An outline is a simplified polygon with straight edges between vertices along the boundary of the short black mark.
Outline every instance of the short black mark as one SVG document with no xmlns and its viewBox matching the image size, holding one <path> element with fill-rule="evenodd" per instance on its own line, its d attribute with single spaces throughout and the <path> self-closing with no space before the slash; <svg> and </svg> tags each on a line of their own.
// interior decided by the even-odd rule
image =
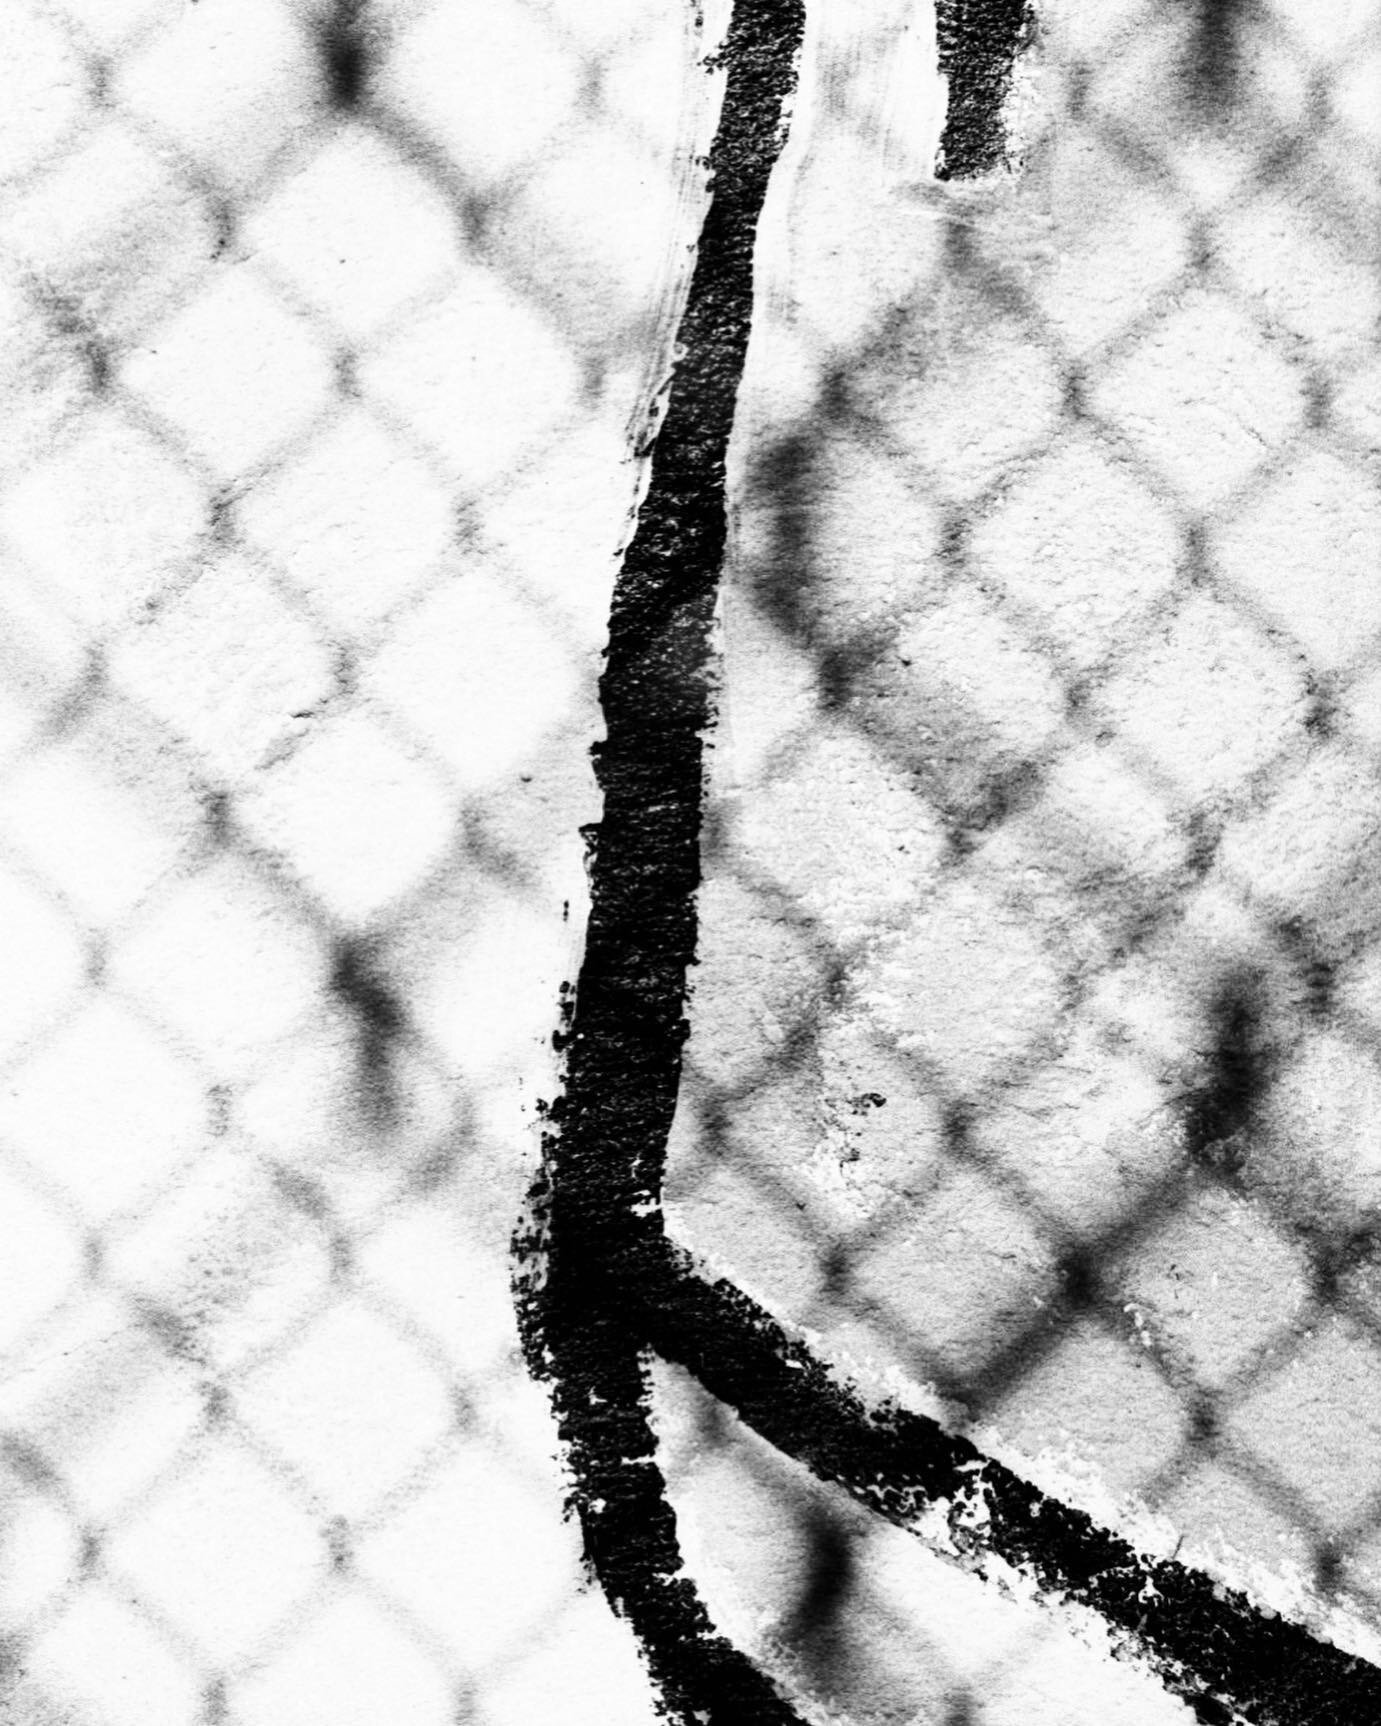
<svg viewBox="0 0 1381 1726">
<path fill-rule="evenodd" d="M 948 105 L 935 174 L 944 181 L 986 174 L 1009 164 L 1009 142 L 1004 115 L 1017 57 L 1034 28 L 1030 0 L 937 0 L 937 31 L 940 69 L 948 81 Z"/>
<path fill-rule="evenodd" d="M 747 345 L 755 228 L 783 130 L 803 24 L 801 0 L 737 0 L 724 56 L 729 76 L 711 160 L 712 192 L 680 334 L 681 357 L 655 444 L 648 492 L 616 586 L 601 694 L 607 737 L 594 754 L 604 807 L 590 855 L 590 913 L 582 971 L 558 1042 L 566 1061 L 564 1093 L 551 1107 L 529 1224 L 517 1239 L 519 1320 L 531 1370 L 549 1381 L 590 1569 L 639 1638 L 669 1714 L 698 1726 L 798 1726 L 798 1717 L 761 1671 L 716 1632 L 682 1562 L 649 1414 L 649 1352 L 679 1363 L 769 1442 L 895 1525 L 915 1529 L 941 1512 L 957 1559 L 982 1576 L 997 1558 L 1032 1578 L 1045 1595 L 1098 1610 L 1207 1726 L 1242 1716 L 1260 1726 L 1320 1726 L 1381 1718 L 1381 1674 L 1176 1561 L 1150 1559 L 1076 1509 L 1049 1498 L 937 1423 L 892 1406 L 868 1407 L 736 1289 L 703 1281 L 666 1238 L 660 1200 L 666 1148 L 679 1082 L 688 968 L 694 959 L 702 829 L 703 737 L 710 723 L 710 632 L 725 541 L 724 459 Z M 988 172 L 1007 160 L 1001 115 L 1030 16 L 1024 0 L 941 0 L 940 46 L 951 94 L 940 171 L 945 178 Z M 1204 1083 L 1188 1107 L 1188 1129 L 1202 1162 L 1221 1158 L 1251 1130 L 1267 1068 L 1253 979 L 1228 979 L 1214 1004 Z M 827 1529 L 815 1542 L 795 1619 L 807 1638 L 836 1621 L 853 1585 L 853 1558 Z M 372 976 L 364 959 L 337 968 L 337 991 L 368 1019 Z M 1062 1294 L 1074 1310 L 1098 1294 L 1091 1262 L 1067 1262 Z M 783 489 L 800 494 L 811 453 L 782 451 Z M 964 1117 L 948 1122 L 955 1153 L 972 1152 Z M 1019 781 L 993 790 L 994 812 L 1023 795 Z M 1217 839 L 1206 827 L 1197 859 L 1205 868 Z M 968 1699 L 955 1699 L 953 1726 L 968 1718 Z M 776 608 L 789 616 L 796 601 L 783 589 Z M 782 522 L 783 544 L 806 522 Z"/>
<path fill-rule="evenodd" d="M 548 1112 L 544 1175 L 533 1192 L 533 1228 L 516 1246 L 528 1273 L 519 1290 L 520 1323 L 531 1369 L 549 1380 L 590 1566 L 613 1604 L 632 1623 L 669 1713 L 702 1726 L 795 1726 L 798 1717 L 759 1670 L 715 1631 L 681 1560 L 648 1410 L 647 1335 L 636 1292 L 654 1280 L 661 1255 L 661 1173 L 679 1079 L 687 972 L 695 952 L 704 736 L 710 722 L 710 638 L 726 533 L 725 458 L 751 322 L 754 237 L 771 170 L 781 148 L 804 23 L 803 0 L 736 0 L 722 56 L 728 77 L 710 161 L 710 195 L 678 341 L 680 355 L 653 450 L 648 490 L 615 588 L 601 697 L 607 736 L 594 755 L 604 806 L 589 858 L 591 906 L 573 1013 L 561 1042 L 566 1066 L 564 1093 Z"/>
</svg>

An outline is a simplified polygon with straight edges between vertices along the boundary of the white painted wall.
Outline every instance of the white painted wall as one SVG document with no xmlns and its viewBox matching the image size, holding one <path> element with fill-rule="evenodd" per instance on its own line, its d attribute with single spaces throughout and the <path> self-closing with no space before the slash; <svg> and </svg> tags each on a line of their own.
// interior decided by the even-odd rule
<svg viewBox="0 0 1381 1726">
<path fill-rule="evenodd" d="M 14 0 L 0 15 L 8 100 L 0 121 L 0 562 L 0 903 L 8 961 L 0 970 L 1 1631 L 23 1653 L 4 1705 L 19 1726 L 652 1721 L 632 1638 L 580 1578 L 543 1396 L 520 1372 L 507 1286 L 507 1238 L 532 1164 L 534 1099 L 552 1090 L 552 1001 L 578 962 L 595 678 L 616 554 L 640 477 L 628 450 L 666 369 L 719 89 L 697 62 L 724 25 L 674 4 L 381 4 L 376 125 L 324 110 L 308 0 Z M 1211 1193 L 1128 1247 L 1120 1332 L 1084 1324 L 973 1419 L 983 1440 L 1036 1479 L 1319 1618 L 1296 1517 L 1235 1472 L 1196 1463 L 1165 1479 L 1184 1419 L 1143 1338 L 1214 1383 L 1280 1332 L 1295 1352 L 1242 1406 L 1239 1440 L 1327 1520 L 1354 1514 L 1375 1458 L 1372 1344 L 1305 1301 L 1295 1218 L 1348 1225 L 1374 1205 L 1370 837 L 1375 744 L 1374 21 L 1365 7 L 1276 10 L 1241 132 L 1202 141 L 1172 102 L 1176 14 L 1052 2 L 1019 106 L 1027 163 L 1019 180 L 942 192 L 925 177 L 942 116 L 924 11 L 815 3 L 792 140 L 764 219 L 759 308 L 738 438 L 714 820 L 688 1090 L 672 1158 L 676 1230 L 868 1384 L 934 1406 L 933 1362 L 961 1374 L 1046 1301 L 1060 1242 L 1114 1218 L 1177 1153 L 1175 1094 L 1192 1082 L 1204 993 L 1218 967 L 1248 957 L 1266 971 L 1282 1038 L 1299 1029 L 1284 962 L 1262 921 L 1307 909 L 1341 952 L 1346 1020 L 1293 1043 L 1241 1199 Z M 689 1564 L 718 1615 L 817 1718 L 942 1720 L 965 1696 L 979 1721 L 1170 1721 L 1184 1712 L 1079 1626 L 994 1594 L 838 1506 L 864 1580 L 824 1660 L 789 1645 L 803 1525 L 825 1497 L 666 1372 L 659 1404 Z M 833 367 L 876 423 L 830 431 L 810 480 L 820 637 L 892 636 L 867 689 L 825 717 L 815 670 L 754 600 L 769 526 L 756 453 L 806 423 Z M 371 1092 L 358 1029 L 325 992 L 332 940 L 355 933 L 408 1014 L 408 1045 Z M 949 866 L 935 807 L 1034 746 L 1050 766 L 1039 797 Z M 1305 120 L 1312 77 L 1337 111 L 1269 193 L 1242 190 L 1261 141 Z M 973 1100 L 985 1165 L 954 1169 L 938 1134 L 937 1087 Z M 1211 506 L 1215 584 L 1192 597 L 1177 587 L 1185 512 Z M 1035 323 L 994 312 L 990 273 L 961 280 L 940 249 L 955 231 L 1034 306 Z M 1200 210 L 1234 288 L 1179 289 L 1189 209 Z M 1364 1647 L 1381 1577 L 1360 1541 L 1335 1632 Z M 1175 914 L 1135 962 L 1112 956 L 1130 891 Z M 1336 736 L 1302 744 L 1302 654 L 1334 686 Z M 1187 884 L 1183 820 L 1206 805 L 1227 831 L 1210 875 Z M 1083 356 L 1096 430 L 1054 435 L 1062 376 Z M 1301 354 L 1337 382 L 1330 428 L 1302 431 Z M 972 522 L 971 571 L 956 584 L 933 555 L 947 509 Z M 729 1085 L 736 1153 L 715 1162 L 698 1127 L 707 1097 Z M 860 1244 L 846 1297 L 821 1296 L 821 1244 Z M 900 769 L 888 733 L 950 751 L 938 781 Z M 799 1015 L 818 1021 L 804 1059 L 760 1082 Z M 1067 115 L 1074 62 L 1088 63 L 1098 124 Z M 1055 672 L 1099 676 L 1076 726 Z M 1162 166 L 1129 172 L 1111 141 L 1132 130 Z M 916 325 L 860 356 L 876 327 L 911 311 Z M 827 1001 L 822 955 L 845 964 Z"/>
<path fill-rule="evenodd" d="M 258 1726 L 651 1721 L 653 1707 L 630 1634 L 582 1582 L 544 1395 L 521 1369 L 509 1291 L 508 1242 L 535 1153 L 534 1101 L 552 1090 L 554 1002 L 578 960 L 585 883 L 579 826 L 596 814 L 586 756 L 610 584 L 637 481 L 629 443 L 665 362 L 692 235 L 716 88 L 697 66 L 700 38 L 681 5 L 380 4 L 375 125 L 325 112 L 313 37 L 322 9 L 272 0 L 19 1 L 0 17 L 8 96 L 0 120 L 0 269 L 6 409 L 0 440 L 4 708 L 0 799 L 2 1316 L 0 1626 L 22 1658 L 0 1710 L 16 1726 Z M 325 992 L 332 939 L 363 931 L 411 1027 L 381 1103 L 367 1092 L 358 1027 Z M 96 400 L 83 348 L 105 347 L 112 387 Z M 101 56 L 110 62 L 103 109 L 90 96 Z M 223 844 L 207 816 L 224 799 Z"/>
<path fill-rule="evenodd" d="M 1050 3 L 1012 104 L 1023 169 L 986 184 L 936 186 L 923 173 L 943 111 L 920 16 L 817 6 L 801 103 L 760 252 L 760 313 L 739 422 L 734 560 L 723 609 L 726 688 L 714 766 L 716 832 L 670 1207 L 675 1230 L 870 1390 L 955 1419 L 1012 1467 L 1160 1551 L 1196 1563 L 1375 1659 L 1381 1580 L 1372 1507 L 1381 1465 L 1373 1270 L 1359 1263 L 1333 1302 L 1312 1298 L 1309 1252 L 1375 1219 L 1376 1041 L 1373 995 L 1379 510 L 1374 408 L 1377 202 L 1373 126 L 1377 19 L 1359 8 L 1271 9 L 1246 29 L 1239 98 L 1209 123 L 1190 101 L 1191 10 L 1070 4 Z M 974 1695 L 984 1720 L 1043 1711 L 1025 1686 L 1030 1661 L 1084 1661 L 1050 1717 L 1166 1719 L 1183 1712 L 1025 1616 L 912 1554 L 840 1508 L 867 1580 L 849 1657 L 822 1671 L 790 1643 L 797 1556 L 764 1533 L 806 1487 L 746 1437 L 697 1442 L 694 1397 L 665 1390 L 687 1459 L 679 1491 L 725 1617 L 828 1710 L 941 1719 L 943 1696 Z M 1185 1163 L 1184 1097 L 1202 1082 L 1215 994 L 1234 973 L 1257 974 L 1274 1070 L 1235 1191 L 1209 1179 L 1170 1203 L 1155 1196 Z M 1040 1337 L 1066 1255 L 1084 1249 L 1105 1277 L 1093 1311 Z M 1280 926 L 1297 917 L 1337 972 L 1335 1011 L 1310 1018 L 1303 973 Z M 1221 1411 L 1217 1449 L 1195 1438 L 1189 1419 L 1201 1395 Z M 731 1513 L 726 1480 L 754 1482 L 764 1521 Z M 1314 1587 L 1318 1548 L 1340 1546 L 1337 1595 Z M 842 695 L 822 700 L 830 657 L 855 669 Z M 909 135 L 889 129 L 905 79 L 914 79 Z M 981 813 L 985 784 L 1014 786 L 1008 811 Z M 1199 832 L 1222 836 L 1201 878 L 1192 859 Z M 1337 713 L 1328 734 L 1307 724 L 1319 690 Z M 967 1112 L 967 1145 L 945 1138 L 951 1107 Z M 873 1635 L 891 1674 L 879 1693 Z"/>
</svg>

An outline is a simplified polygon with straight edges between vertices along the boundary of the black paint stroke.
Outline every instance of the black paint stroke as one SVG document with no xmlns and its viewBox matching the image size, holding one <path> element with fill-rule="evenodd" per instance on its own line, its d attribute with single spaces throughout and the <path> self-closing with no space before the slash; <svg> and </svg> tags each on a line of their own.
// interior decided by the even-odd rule
<svg viewBox="0 0 1381 1726">
<path fill-rule="evenodd" d="M 803 0 L 736 0 L 722 56 L 728 79 L 709 163 L 710 189 L 665 413 L 653 450 L 648 490 L 615 588 L 601 697 L 607 737 L 593 752 L 604 808 L 591 847 L 589 923 L 565 1053 L 565 1093 L 552 1108 L 543 1179 L 533 1196 L 534 1236 L 518 1243 L 533 1265 L 519 1304 L 525 1348 L 535 1371 L 549 1379 L 589 1563 L 612 1603 L 632 1624 L 669 1712 L 701 1726 L 790 1726 L 799 1718 L 756 1667 L 715 1631 L 681 1560 L 649 1415 L 646 1346 L 638 1299 L 661 1263 L 661 1175 L 679 1078 L 686 976 L 695 951 L 704 734 L 710 723 L 710 631 L 726 536 L 725 458 L 750 329 L 754 237 L 772 166 L 780 152 L 804 23 Z"/>
<path fill-rule="evenodd" d="M 954 1554 L 978 1575 L 988 1575 L 997 1559 L 1037 1582 L 1046 1598 L 1092 1608 L 1125 1636 L 1128 1651 L 1149 1661 L 1170 1691 L 1184 1699 L 1204 1726 L 1227 1726 L 1236 1713 L 1261 1726 L 1351 1726 L 1381 1720 L 1381 1671 L 1253 1604 L 1243 1594 L 1174 1561 L 1147 1557 L 1083 1512 L 1049 1497 L 936 1421 L 892 1404 L 869 1407 L 738 1289 L 698 1278 L 689 1259 L 668 1245 L 660 1279 L 643 1290 L 648 1341 L 659 1354 L 683 1366 L 762 1437 L 824 1479 L 838 1483 L 868 1508 L 897 1526 L 917 1532 L 929 1514 L 927 1537 L 933 1541 L 935 1511 L 945 1518 Z"/>
<path fill-rule="evenodd" d="M 552 1107 L 529 1222 L 516 1238 L 518 1316 L 530 1369 L 549 1383 L 590 1569 L 638 1636 L 669 1715 L 702 1726 L 793 1726 L 800 1718 L 755 1665 L 716 1632 L 682 1562 L 650 1417 L 648 1363 L 652 1351 L 682 1364 L 768 1441 L 894 1524 L 931 1535 L 938 1514 L 952 1555 L 983 1576 L 1001 1561 L 1035 1582 L 1046 1596 L 1097 1610 L 1208 1726 L 1341 1726 L 1381 1719 L 1381 1673 L 1183 1565 L 1145 1557 L 1080 1511 L 1047 1497 L 940 1424 L 892 1406 L 869 1408 L 737 1289 L 704 1281 L 666 1238 L 660 1201 L 666 1149 L 679 1080 L 688 966 L 694 961 L 705 734 L 711 722 L 711 621 L 726 539 L 724 461 L 750 329 L 754 232 L 783 133 L 803 26 L 802 0 L 737 0 L 723 58 L 729 78 L 710 162 L 712 190 L 683 321 L 667 411 L 654 445 L 648 491 L 615 588 L 602 699 L 607 738 L 594 752 L 604 811 L 591 839 L 589 924 L 578 986 L 566 1004 L 564 1093 Z M 952 80 L 945 173 L 951 177 L 992 168 L 1010 65 L 1026 22 L 1025 9 L 996 0 L 987 9 L 950 5 L 940 41 Z M 1250 1115 L 1253 1081 L 1249 1010 L 1224 996 L 1199 1135 L 1212 1144 Z M 826 1615 L 849 1578 L 837 1562 L 822 1571 L 818 1605 Z"/>
<path fill-rule="evenodd" d="M 1008 137 L 1004 114 L 1017 55 L 1034 28 L 1030 0 L 937 0 L 936 18 L 939 66 L 948 83 L 947 113 L 939 148 L 935 177 L 945 180 L 968 178 L 1001 169 L 1009 164 Z"/>
</svg>

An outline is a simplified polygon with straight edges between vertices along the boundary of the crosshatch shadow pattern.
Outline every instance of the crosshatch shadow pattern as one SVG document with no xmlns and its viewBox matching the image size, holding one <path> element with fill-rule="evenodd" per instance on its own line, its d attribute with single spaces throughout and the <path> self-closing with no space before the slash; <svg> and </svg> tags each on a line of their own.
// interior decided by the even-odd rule
<svg viewBox="0 0 1381 1726">
<path fill-rule="evenodd" d="M 568 954 L 550 934 L 581 807 L 565 740 L 590 736 L 598 606 L 562 585 L 563 516 L 591 510 L 622 529 L 622 353 L 652 348 L 638 248 L 601 278 L 567 215 L 577 170 L 680 184 L 637 100 L 639 26 L 513 2 L 492 8 L 493 66 L 521 66 L 527 132 L 499 105 L 468 122 L 424 74 L 470 26 L 444 3 L 186 6 L 23 0 L 6 18 L 23 97 L 0 147 L 8 404 L 0 482 L 0 551 L 6 563 L 1 851 L 11 959 L 1 991 L 0 1163 L 8 1224 L 0 1600 L 9 1709 L 26 1723 L 233 1722 L 354 1717 L 442 1723 L 530 1718 L 608 1614 L 560 1585 L 570 1548 L 551 1514 L 561 1483 L 542 1445 L 514 1442 L 530 1392 L 514 1349 L 492 1167 L 507 1167 L 511 1072 L 537 1059 Z M 780 746 L 774 772 L 827 728 L 905 770 L 944 837 L 942 871 L 1001 894 L 996 846 L 1039 813 L 1062 760 L 1097 728 L 1116 732 L 1119 760 L 1171 806 L 1185 862 L 1158 882 L 1117 875 L 1123 946 L 1152 943 L 1211 878 L 1261 931 L 1271 959 L 1224 984 L 1204 1073 L 1186 1075 L 1185 1162 L 1090 1234 L 1074 1230 L 987 1141 L 983 1111 L 881 1025 L 872 1032 L 941 1112 L 937 1194 L 954 1169 L 1013 1208 L 1048 1247 L 1054 1282 L 1034 1327 L 996 1318 L 964 1370 L 866 1286 L 888 1239 L 885 1218 L 851 1232 L 738 1131 L 809 1060 L 860 956 L 726 818 L 711 822 L 706 866 L 796 933 L 814 998 L 767 1059 L 728 1079 L 691 1058 L 689 1091 L 703 1140 L 795 1234 L 819 1269 L 803 1324 L 854 1311 L 974 1417 L 1082 1322 L 1150 1361 L 1186 1417 L 1181 1441 L 1142 1490 L 1153 1503 L 1209 1456 L 1297 1532 L 1319 1585 L 1374 1617 L 1366 1555 L 1377 1499 L 1331 1522 L 1238 1410 L 1309 1358 L 1326 1316 L 1348 1325 L 1347 1370 L 1376 1370 L 1372 1224 L 1259 1180 L 1243 1151 L 1270 1077 L 1320 1027 L 1364 1067 L 1376 1060 L 1364 840 L 1338 844 L 1355 911 L 1277 904 L 1232 842 L 1336 758 L 1375 771 L 1374 640 L 1322 656 L 1220 560 L 1221 535 L 1331 461 L 1374 501 L 1373 335 L 1319 344 L 1270 322 L 1225 259 L 1206 194 L 1107 82 L 1146 19 L 1138 12 L 1091 56 L 1058 66 L 1062 114 L 1167 211 L 1186 255 L 1148 307 L 1082 346 L 991 249 L 958 231 L 944 268 L 1044 359 L 1060 408 L 961 496 L 902 443 L 887 461 L 942 522 L 942 568 L 1048 666 L 1065 704 L 1037 751 L 998 754 L 971 783 L 933 772 L 867 696 L 896 643 L 813 602 L 811 479 L 822 429 L 865 422 L 887 447 L 893 327 L 842 359 L 822 329 L 819 395 L 799 431 L 751 461 L 780 518 L 755 613 L 810 668 L 816 711 Z M 1219 606 L 1280 670 L 1274 698 L 1299 724 L 1219 795 L 1194 804 L 1102 708 L 1108 667 L 1079 659 L 984 559 L 974 528 L 1019 471 L 1034 491 L 1062 480 L 1035 460 L 1079 429 L 1157 499 L 1175 544 L 1176 575 L 1116 628 L 1122 654 L 1193 602 Z M 1179 292 L 1221 302 L 1250 346 L 1290 344 L 1299 406 L 1229 497 L 1202 504 L 1119 423 L 1117 368 Z M 1119 1254 L 1203 1200 L 1248 1210 L 1298 1268 L 1304 1290 L 1211 1385 L 1123 1296 Z M 1249 23 L 1294 79 L 1294 108 L 1255 114 L 1254 191 L 1331 200 L 1346 260 L 1373 269 L 1371 217 L 1336 168 L 1351 119 L 1331 100 L 1377 53 L 1374 28 L 1322 47 L 1266 11 Z M 806 1511 L 815 1553 L 784 1639 L 811 1645 L 860 1604 L 867 1576 L 827 1513 Z M 476 1595 L 467 1550 L 525 1540 L 556 1582 Z M 1239 31 L 1207 24 L 1195 101 L 1246 100 Z M 1072 1012 L 1094 1002 L 1107 959 L 1050 950 Z M 610 469 L 608 498 L 558 486 L 581 439 Z M 437 386 L 427 364 L 479 326 L 488 339 L 472 370 Z M 483 662 L 521 638 L 531 682 L 512 688 Z M 546 564 L 513 524 L 547 496 Z M 533 1009 L 510 1020 L 493 1005 L 516 974 Z M 1021 1693 L 1019 1668 L 984 1685 Z M 771 574 L 795 560 L 800 592 Z M 976 1694 L 952 1718 L 983 1719 Z"/>
<path fill-rule="evenodd" d="M 1085 1446 L 1112 1485 L 1212 1552 L 1211 1531 L 1277 1551 L 1281 1568 L 1373 1627 L 1381 1607 L 1376 1194 L 1352 1126 L 1377 1097 L 1375 851 L 1377 660 L 1376 151 L 1360 90 L 1377 88 L 1377 19 L 1309 25 L 1283 9 L 1127 8 L 1091 23 L 1047 18 L 1025 172 L 1039 174 L 1054 132 L 1056 185 L 1096 164 L 1105 207 L 1088 211 L 1088 249 L 1052 263 L 1047 235 L 1001 199 L 942 202 L 930 273 L 845 348 L 815 302 L 779 316 L 786 362 L 763 365 L 762 399 L 818 353 L 817 383 L 794 416 L 764 406 L 745 449 L 738 560 L 729 580 L 725 705 L 736 728 L 709 813 L 702 955 L 668 1195 L 670 1228 L 838 1360 L 900 1365 L 970 1430 Z M 826 1540 L 799 1614 L 867 1612 L 867 1571 Z M 1193 398 L 1220 365 L 1255 392 L 1228 405 L 1237 447 Z M 809 1669 L 810 1641 L 786 1612 L 776 1634 L 783 1671 Z M 895 568 L 903 544 L 915 546 L 909 589 Z M 1024 1404 L 1062 1415 L 1021 1429 Z M 945 363 L 948 340 L 977 354 Z"/>
<path fill-rule="evenodd" d="M 0 1714 L 28 1726 L 311 1720 L 529 1721 L 572 1684 L 593 1718 L 642 1721 L 649 1710 L 632 1643 L 580 1577 L 542 1397 L 520 1365 L 509 1290 L 508 1239 L 532 1144 L 522 1112 L 551 1067 L 550 1033 L 574 929 L 562 909 L 579 877 L 593 678 L 613 555 L 633 493 L 626 438 L 663 258 L 634 233 L 589 256 L 578 177 L 593 159 L 624 209 L 672 205 L 689 167 L 641 96 L 676 94 L 692 39 L 677 11 L 490 6 L 480 22 L 452 5 L 39 1 L 6 9 L 7 101 L 0 137 L 6 418 L 0 436 L 0 559 L 5 564 L 0 859 L 6 932 L 0 1168 L 6 1223 L 0 1437 Z"/>
</svg>

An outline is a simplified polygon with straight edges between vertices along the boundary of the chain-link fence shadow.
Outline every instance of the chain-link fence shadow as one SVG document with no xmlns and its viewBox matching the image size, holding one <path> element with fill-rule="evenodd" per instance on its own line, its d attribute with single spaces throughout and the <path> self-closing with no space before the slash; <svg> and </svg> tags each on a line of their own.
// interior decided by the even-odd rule
<svg viewBox="0 0 1381 1726">
<path fill-rule="evenodd" d="M 11 1716 L 26 1722 L 462 1721 L 649 1716 L 631 1645 L 598 1596 L 580 1593 L 539 1393 L 520 1371 L 507 1295 L 506 1242 L 532 1148 L 519 1117 L 549 1078 L 553 1003 L 579 949 L 579 826 L 594 815 L 584 761 L 615 538 L 633 496 L 629 441 L 664 367 L 710 111 L 688 24 L 673 8 L 219 3 L 26 1 L 3 20 L 16 97 L 0 145 L 7 422 L 0 451 L 0 552 L 5 560 L 0 1165 L 7 1206 L 1 1592 Z M 737 786 L 709 810 L 704 963 L 673 1166 L 673 1223 L 846 1361 L 883 1359 L 1036 1456 L 1057 1414 L 1103 1485 L 1161 1510 L 1191 1539 L 1216 1521 L 1371 1622 L 1378 1612 L 1374 1206 L 1367 1170 L 1375 1060 L 1376 535 L 1374 21 L 1317 27 L 1269 10 L 1208 29 L 1189 7 L 1113 14 L 1045 44 L 1036 99 L 1087 199 L 1088 246 L 1051 252 L 1009 193 L 917 190 L 918 208 L 946 208 L 921 278 L 860 336 L 799 314 L 786 339 L 810 390 L 795 418 L 748 433 L 724 694 Z M 805 1581 L 768 1637 L 807 1696 L 840 1686 L 842 1621 L 883 1665 L 920 1634 L 828 1505 L 791 1500 Z M 952 1716 L 997 1725 L 1031 1686 L 1037 1655 L 1020 1642 L 978 1682 L 946 1676 Z M 1183 380 L 1221 375 L 1245 399 L 1208 409 Z M 1044 182 L 1038 131 L 1020 198 Z M 869 129 L 841 98 L 837 135 Z M 974 391 L 1002 399 L 977 432 Z"/>
<path fill-rule="evenodd" d="M 5 582 L 3 1144 L 5 1207 L 4 1517 L 0 1553 L 7 1719 L 38 1722 L 530 1719 L 568 1687 L 571 1718 L 648 1717 L 632 1642 L 580 1580 L 541 1394 L 521 1370 L 508 1291 L 507 1243 L 533 1142 L 523 1116 L 550 1081 L 553 1007 L 579 934 L 580 824 L 593 814 L 583 754 L 597 723 L 591 691 L 617 537 L 633 496 L 627 431 L 654 380 L 668 260 L 694 167 L 693 35 L 675 9 L 490 7 L 478 19 L 450 5 L 39 4 L 7 9 L 3 190 L 6 418 L 0 503 Z"/>
<path fill-rule="evenodd" d="M 1031 85 L 1012 104 L 1025 158 L 1017 180 L 971 187 L 872 186 L 856 142 L 870 127 L 864 80 L 821 76 L 830 106 L 795 194 L 793 280 L 777 281 L 741 406 L 741 504 L 689 1071 L 672 1159 L 672 1228 L 881 1393 L 914 1394 L 1106 1519 L 1179 1538 L 1175 1550 L 1333 1635 L 1330 1605 L 1374 1632 L 1381 1606 L 1375 1173 L 1378 608 L 1376 18 L 1366 11 L 1186 7 L 1044 8 Z M 869 1688 L 841 1662 L 821 1673 L 807 1564 L 800 1598 L 784 1593 L 763 1646 L 825 1700 L 868 1706 Z M 1020 1658 L 962 1675 L 940 1646 L 915 1708 L 947 1693 L 963 1717 L 996 1721 L 1027 1680 Z M 838 1624 L 883 1608 L 857 1555 L 828 1595 Z M 889 1646 L 916 1650 L 913 1622 Z"/>
</svg>

